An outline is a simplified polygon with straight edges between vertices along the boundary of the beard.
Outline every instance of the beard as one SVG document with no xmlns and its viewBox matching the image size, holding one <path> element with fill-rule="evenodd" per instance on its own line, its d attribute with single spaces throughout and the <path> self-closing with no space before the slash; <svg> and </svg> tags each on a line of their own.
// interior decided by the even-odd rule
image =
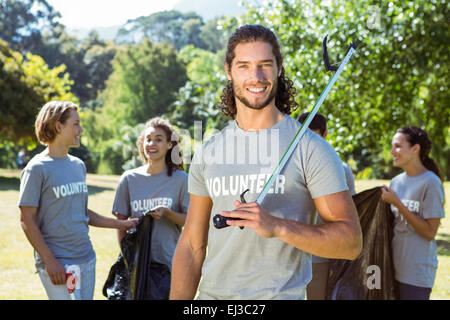
<svg viewBox="0 0 450 320">
<path fill-rule="evenodd" d="M 242 102 L 243 104 L 249 108 L 253 109 L 260 110 L 268 106 L 270 103 L 275 97 L 277 93 L 278 86 L 277 82 L 274 82 L 274 85 L 269 93 L 269 94 L 266 99 L 259 103 L 258 102 L 252 103 L 246 99 L 242 91 L 246 89 L 237 88 L 232 80 L 231 84 L 233 88 L 235 98 Z"/>
</svg>

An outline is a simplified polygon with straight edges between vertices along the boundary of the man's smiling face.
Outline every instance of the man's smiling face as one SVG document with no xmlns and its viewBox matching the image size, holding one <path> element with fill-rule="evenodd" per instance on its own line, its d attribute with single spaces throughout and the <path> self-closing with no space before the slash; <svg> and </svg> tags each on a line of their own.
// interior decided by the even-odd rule
<svg viewBox="0 0 450 320">
<path fill-rule="evenodd" d="M 241 43 L 236 46 L 235 51 L 235 56 L 231 65 L 231 69 L 227 68 L 227 73 L 228 79 L 232 81 L 237 105 L 241 103 L 249 108 L 256 109 L 262 109 L 270 104 L 275 102 L 275 97 L 277 92 L 279 71 L 275 57 L 272 51 L 272 47 L 270 43 L 259 41 L 254 42 Z"/>
</svg>

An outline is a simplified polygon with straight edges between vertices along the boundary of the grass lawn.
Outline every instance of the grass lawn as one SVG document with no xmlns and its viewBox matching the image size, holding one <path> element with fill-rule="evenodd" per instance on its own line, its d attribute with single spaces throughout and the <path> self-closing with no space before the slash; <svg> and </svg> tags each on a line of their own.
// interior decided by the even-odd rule
<svg viewBox="0 0 450 320">
<path fill-rule="evenodd" d="M 0 300 L 47 299 L 46 295 L 39 278 L 35 271 L 32 247 L 28 242 L 20 226 L 19 211 L 17 205 L 19 193 L 19 182 L 20 172 L 16 170 L 0 169 L 0 214 L 2 221 L 0 228 Z M 96 283 L 94 299 L 106 299 L 102 294 L 102 288 L 111 266 L 116 260 L 119 252 L 116 231 L 111 229 L 105 229 L 90 227 L 90 237 L 97 255 L 96 276 Z M 443 219 L 437 237 L 439 264 L 435 285 L 431 295 L 431 299 L 450 299 L 450 207 L 449 203 L 450 195 L 450 182 L 445 182 L 446 204 L 445 209 L 447 218 Z M 109 216 L 119 176 L 104 176 L 87 174 L 87 182 L 89 189 L 89 208 L 100 214 Z M 359 192 L 377 186 L 390 183 L 385 180 L 357 180 L 356 185 L 356 191 Z"/>
</svg>

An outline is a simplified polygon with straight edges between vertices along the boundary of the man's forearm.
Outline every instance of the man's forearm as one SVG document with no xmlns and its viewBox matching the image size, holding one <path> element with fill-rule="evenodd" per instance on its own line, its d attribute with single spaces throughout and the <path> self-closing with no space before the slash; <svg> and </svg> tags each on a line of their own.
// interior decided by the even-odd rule
<svg viewBox="0 0 450 320">
<path fill-rule="evenodd" d="M 308 225 L 291 220 L 279 219 L 277 230 L 277 238 L 301 250 L 321 257 L 337 259 L 346 259 L 353 260 L 360 254 L 362 246 L 362 236 L 357 226 L 354 226 L 349 222 L 340 221 L 325 223 L 321 225 L 313 226 Z"/>
<path fill-rule="evenodd" d="M 192 300 L 195 296 L 201 276 L 201 270 L 206 253 L 206 248 L 201 248 L 197 250 L 193 250 L 184 239 L 182 235 L 177 246 L 173 260 L 170 296 L 170 300 Z"/>
</svg>

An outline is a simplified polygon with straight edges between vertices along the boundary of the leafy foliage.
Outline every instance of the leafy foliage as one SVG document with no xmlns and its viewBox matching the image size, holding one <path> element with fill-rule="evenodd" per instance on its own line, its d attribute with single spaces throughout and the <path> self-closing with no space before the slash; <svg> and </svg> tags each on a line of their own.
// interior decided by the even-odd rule
<svg viewBox="0 0 450 320">
<path fill-rule="evenodd" d="M 20 1 L 10 0 L 0 0 L 0 38 L 9 43 L 12 49 L 20 52 L 31 51 L 42 44 L 42 31 L 52 32 L 56 26 L 61 25 L 55 20 L 60 16 L 46 0 L 24 0 Z"/>
<path fill-rule="evenodd" d="M 153 42 L 161 42 L 165 41 L 171 44 L 177 50 L 188 44 L 192 44 L 200 47 L 204 46 L 199 36 L 202 25 L 204 24 L 202 18 L 193 12 L 185 14 L 174 10 L 154 13 L 148 16 L 143 16 L 136 19 L 128 20 L 126 24 L 119 30 L 116 39 L 119 42 L 139 42 L 146 38 Z"/>
<path fill-rule="evenodd" d="M 391 138 L 397 128 L 407 125 L 418 125 L 427 130 L 433 143 L 432 154 L 448 179 L 450 175 L 449 80 L 449 51 L 448 4 L 442 0 L 420 1 L 380 0 L 365 0 L 354 2 L 344 0 L 308 1 L 272 0 L 257 8 L 247 4 L 247 13 L 240 17 L 230 17 L 204 22 L 198 14 L 167 11 L 129 20 L 119 33 L 117 39 L 121 45 L 101 40 L 94 32 L 83 42 L 66 34 L 64 26 L 55 21 L 59 14 L 44 0 L 0 0 L 0 37 L 7 42 L 0 42 L 0 147 L 14 149 L 14 143 L 33 143 L 33 123 L 38 108 L 49 99 L 63 97 L 73 101 L 78 98 L 84 108 L 80 114 L 84 128 L 83 143 L 89 150 L 88 168 L 105 173 L 120 173 L 125 168 L 136 163 L 133 159 L 134 138 L 138 125 L 157 115 L 163 115 L 181 129 L 194 133 L 194 121 L 202 121 L 204 133 L 223 128 L 227 121 L 218 108 L 219 97 L 226 80 L 223 68 L 224 48 L 231 31 L 245 23 L 259 23 L 269 27 L 278 35 L 283 53 L 286 73 L 294 82 L 297 92 L 296 99 L 300 106 L 293 117 L 311 108 L 332 75 L 324 72 L 322 58 L 322 40 L 328 33 L 330 62 L 337 63 L 342 60 L 349 41 L 356 41 L 358 49 L 320 110 L 328 118 L 329 141 L 343 158 L 351 163 L 354 170 L 367 178 L 391 178 L 397 171 L 392 166 L 390 151 Z"/>
<path fill-rule="evenodd" d="M 77 100 L 70 91 L 71 86 L 73 82 L 69 78 L 64 65 L 59 66 L 52 69 L 48 67 L 41 57 L 28 53 L 25 58 L 18 52 L 11 50 L 6 43 L 0 39 L 0 135 L 4 141 L 10 141 L 21 144 L 32 144 L 36 142 L 34 135 L 34 122 L 39 109 L 42 105 L 51 100 L 57 99 L 62 100 L 69 100 L 77 103 Z"/>
<path fill-rule="evenodd" d="M 209 51 L 203 50 L 190 45 L 183 48 L 180 52 L 179 56 L 187 65 L 187 72 L 188 80 L 184 86 L 180 88 L 177 94 L 176 100 L 171 107 L 168 114 L 171 122 L 179 127 L 190 131 L 192 137 L 194 133 L 194 121 L 201 121 L 205 126 L 202 131 L 209 127 L 212 128 L 222 128 L 225 124 L 227 120 L 221 113 L 217 105 L 218 100 L 226 80 L 226 76 L 223 67 L 221 56 L 223 54 L 215 54 Z"/>
</svg>

